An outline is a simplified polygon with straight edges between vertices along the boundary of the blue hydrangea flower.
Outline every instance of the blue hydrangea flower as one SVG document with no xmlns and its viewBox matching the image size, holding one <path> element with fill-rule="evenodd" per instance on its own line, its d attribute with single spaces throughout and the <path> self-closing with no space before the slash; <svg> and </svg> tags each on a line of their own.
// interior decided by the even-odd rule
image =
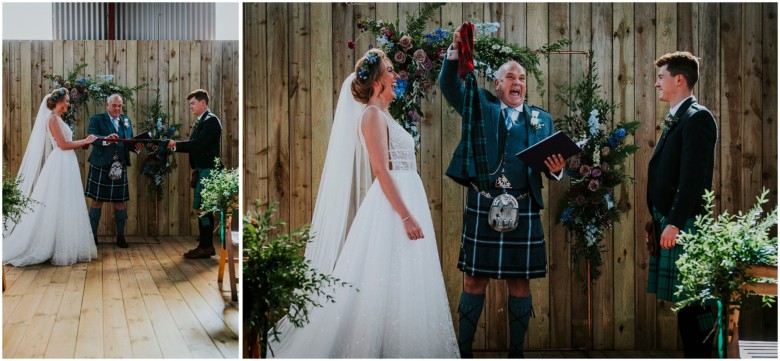
<svg viewBox="0 0 780 361">
<path fill-rule="evenodd" d="M 599 113 L 597 109 L 595 109 L 591 111 L 590 116 L 588 120 L 588 124 L 590 128 L 590 134 L 593 138 L 599 134 L 599 127 L 600 125 L 598 119 Z"/>
<path fill-rule="evenodd" d="M 563 212 L 561 216 L 561 221 L 564 222 L 570 221 L 572 216 L 573 210 L 573 208 L 569 207 L 563 211 Z"/>
</svg>

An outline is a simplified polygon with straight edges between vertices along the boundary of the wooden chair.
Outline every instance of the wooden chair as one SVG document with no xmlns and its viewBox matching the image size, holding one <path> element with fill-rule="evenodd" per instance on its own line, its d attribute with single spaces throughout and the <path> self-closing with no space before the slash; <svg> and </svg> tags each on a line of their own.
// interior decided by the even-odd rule
<svg viewBox="0 0 780 361">
<path fill-rule="evenodd" d="M 239 262 L 235 255 L 235 248 L 237 245 L 238 232 L 233 232 L 231 227 L 232 221 L 232 215 L 220 212 L 221 223 L 220 227 L 221 249 L 218 272 L 218 284 L 221 289 L 223 283 L 225 266 L 227 263 L 228 267 L 229 278 L 231 293 L 231 299 L 234 303 L 238 301 L 237 288 L 237 279 L 235 265 Z"/>
<path fill-rule="evenodd" d="M 731 306 L 728 318 L 728 329 L 729 329 L 727 350 L 728 349 L 728 358 L 751 358 L 751 350 L 758 350 L 761 352 L 773 351 L 772 359 L 777 359 L 777 342 L 743 341 L 739 341 L 739 310 Z M 777 281 L 778 271 L 777 266 L 757 265 L 752 265 L 746 271 L 747 275 L 753 277 L 772 279 L 774 283 L 760 282 L 752 282 L 746 283 L 741 286 L 743 290 L 756 292 L 754 293 L 758 295 L 778 295 L 778 288 Z"/>
</svg>

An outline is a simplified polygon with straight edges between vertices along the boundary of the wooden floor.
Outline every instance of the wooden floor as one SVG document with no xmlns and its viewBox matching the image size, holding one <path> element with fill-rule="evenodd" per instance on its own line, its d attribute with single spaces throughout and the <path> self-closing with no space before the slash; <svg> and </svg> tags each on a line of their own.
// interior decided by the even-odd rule
<svg viewBox="0 0 780 361">
<path fill-rule="evenodd" d="M 614 358 L 617 359 L 651 359 L 655 358 L 674 359 L 678 359 L 683 357 L 683 351 L 587 351 L 583 350 L 565 351 L 556 351 L 548 350 L 542 351 L 528 350 L 524 352 L 525 358 L 534 359 L 555 359 L 572 358 L 583 359 L 587 358 L 610 359 Z M 492 359 L 503 358 L 507 358 L 507 352 L 475 352 L 475 358 L 488 358 Z"/>
<path fill-rule="evenodd" d="M 230 302 L 229 284 L 225 283 L 220 291 L 217 282 L 218 256 L 197 260 L 185 260 L 181 255 L 198 244 L 190 237 L 128 238 L 129 249 L 116 248 L 113 238 L 101 237 L 98 260 L 64 267 L 47 264 L 24 267 L 5 266 L 7 287 L 3 295 L 3 358 L 239 358 L 238 330 L 239 320 L 238 305 Z"/>
</svg>

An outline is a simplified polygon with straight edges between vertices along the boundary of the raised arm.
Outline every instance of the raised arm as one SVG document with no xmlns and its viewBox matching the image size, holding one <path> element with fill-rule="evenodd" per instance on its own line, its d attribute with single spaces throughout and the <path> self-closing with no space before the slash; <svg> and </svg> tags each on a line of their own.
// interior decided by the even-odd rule
<svg viewBox="0 0 780 361">
<path fill-rule="evenodd" d="M 58 120 L 56 116 L 52 115 L 49 120 L 49 129 L 57 144 L 60 149 L 65 150 L 70 150 L 74 149 L 79 148 L 87 144 L 91 144 L 96 138 L 94 135 L 90 134 L 83 139 L 75 141 L 67 141 L 63 132 L 60 121 Z"/>
<path fill-rule="evenodd" d="M 387 123 L 380 111 L 376 108 L 370 107 L 363 115 L 361 126 L 373 173 L 379 183 L 384 194 L 391 205 L 403 222 L 407 235 L 411 239 L 417 239 L 425 237 L 423 232 L 416 219 L 410 212 L 406 206 L 390 173 L 389 162 L 389 150 Z"/>
</svg>

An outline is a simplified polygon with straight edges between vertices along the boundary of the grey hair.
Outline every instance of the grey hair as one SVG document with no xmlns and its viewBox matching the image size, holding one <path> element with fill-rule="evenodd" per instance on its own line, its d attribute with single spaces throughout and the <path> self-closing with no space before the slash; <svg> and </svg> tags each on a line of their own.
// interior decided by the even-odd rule
<svg viewBox="0 0 780 361">
<path fill-rule="evenodd" d="M 107 104 L 113 100 L 114 99 L 118 99 L 123 102 L 123 100 L 120 94 L 116 93 L 112 94 L 106 98 L 106 102 Z"/>
<path fill-rule="evenodd" d="M 515 64 L 525 71 L 525 69 L 522 65 L 515 61 L 508 61 L 500 66 L 496 73 L 495 79 L 500 79 L 504 78 L 506 73 L 511 65 Z"/>
</svg>

